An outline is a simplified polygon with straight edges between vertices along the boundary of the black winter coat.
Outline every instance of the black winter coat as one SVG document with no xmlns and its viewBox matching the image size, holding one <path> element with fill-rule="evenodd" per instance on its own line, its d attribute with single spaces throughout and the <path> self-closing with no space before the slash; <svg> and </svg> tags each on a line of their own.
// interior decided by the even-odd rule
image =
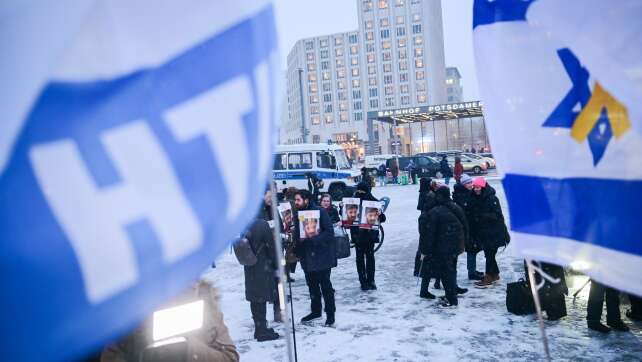
<svg viewBox="0 0 642 362">
<path fill-rule="evenodd" d="M 266 205 L 264 202 L 262 202 L 257 217 L 266 221 L 271 221 L 273 218 L 271 206 Z"/>
<path fill-rule="evenodd" d="M 452 170 L 449 165 L 447 160 L 442 159 L 440 162 L 440 172 L 441 172 L 443 177 L 452 177 L 453 175 Z"/>
<path fill-rule="evenodd" d="M 421 213 L 418 219 L 418 229 L 420 237 L 420 244 L 423 237 L 424 238 L 427 237 L 426 233 L 428 229 L 428 215 L 429 211 L 437 205 L 436 197 L 434 191 L 430 191 L 426 193 L 422 201 L 421 194 L 420 195 L 420 201 L 422 208 Z M 429 272 L 424 264 L 424 268 L 421 267 L 421 262 L 420 255 L 421 257 L 420 245 L 418 245 L 418 249 L 416 255 L 413 276 L 420 276 L 419 273 L 420 269 L 422 271 L 421 276 L 427 276 Z"/>
<path fill-rule="evenodd" d="M 298 220 L 298 212 L 295 212 L 294 218 L 295 222 L 295 228 L 293 238 L 295 242 L 295 251 L 305 272 L 321 271 L 332 268 L 337 266 L 336 251 L 336 242 L 334 236 L 334 228 L 326 210 L 313 205 L 305 210 L 320 210 L 320 231 L 318 235 L 308 239 L 300 239 L 300 228 Z"/>
<path fill-rule="evenodd" d="M 462 208 L 466 216 L 466 218 L 469 224 L 469 228 L 472 228 L 469 221 L 471 217 L 469 204 L 472 196 L 472 190 L 467 190 L 463 185 L 456 183 L 454 189 L 452 196 L 453 201 L 460 207 Z M 465 251 L 471 253 L 477 253 L 482 250 L 482 246 L 480 242 L 472 237 L 470 234 L 466 241 L 465 246 Z"/>
<path fill-rule="evenodd" d="M 245 293 L 247 301 L 260 303 L 267 302 L 274 302 L 277 296 L 276 281 L 276 264 L 273 234 L 268 222 L 258 217 L 251 226 L 247 235 L 253 249 L 257 256 L 257 264 L 250 266 L 244 266 L 245 284 Z"/>
<path fill-rule="evenodd" d="M 350 229 L 350 234 L 352 242 L 356 245 L 362 245 L 370 243 L 374 244 L 379 241 L 379 230 L 366 229 L 355 226 L 351 226 Z M 372 195 L 371 192 L 360 192 L 358 191 L 354 193 L 353 197 L 368 201 L 380 201 Z M 384 214 L 381 214 L 379 218 L 380 222 L 385 222 L 386 218 Z"/>
<path fill-rule="evenodd" d="M 421 233 L 420 242 L 420 250 L 422 254 L 444 257 L 454 256 L 458 255 L 464 251 L 464 246 L 468 231 L 468 227 L 465 215 L 462 209 L 449 199 L 443 200 L 437 197 L 437 205 L 428 212 L 428 218 L 427 222 L 423 224 L 426 229 Z"/>
<path fill-rule="evenodd" d="M 419 195 L 417 207 L 417 210 L 422 211 L 423 211 L 426 200 L 427 199 L 430 192 L 420 192 Z"/>
<path fill-rule="evenodd" d="M 483 247 L 489 249 L 498 248 L 507 245 L 510 241 L 510 237 L 504 219 L 500 204 L 498 199 L 495 195 L 495 190 L 488 185 L 482 189 L 480 196 L 473 193 L 468 204 L 468 214 L 472 240 L 480 242 Z"/>
</svg>

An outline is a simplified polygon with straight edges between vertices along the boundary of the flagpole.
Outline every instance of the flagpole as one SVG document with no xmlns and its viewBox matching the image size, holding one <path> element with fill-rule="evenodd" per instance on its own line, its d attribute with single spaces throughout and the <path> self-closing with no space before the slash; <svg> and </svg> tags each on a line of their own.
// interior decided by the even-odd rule
<svg viewBox="0 0 642 362">
<path fill-rule="evenodd" d="M 273 222 L 274 226 L 273 231 L 274 241 L 274 245 L 276 252 L 276 264 L 278 267 L 278 292 L 281 314 L 286 332 L 286 340 L 288 355 L 288 361 L 293 362 L 293 357 L 292 340 L 290 326 L 290 316 L 287 310 L 289 305 L 285 302 L 284 282 L 285 278 L 284 261 L 284 257 L 282 252 L 281 233 L 281 224 L 277 209 L 278 205 L 277 195 L 277 191 L 273 177 L 272 172 L 270 172 L 270 188 L 272 192 L 272 205 L 271 209 Z"/>
<path fill-rule="evenodd" d="M 544 323 L 538 291 L 539 289 L 535 281 L 534 267 L 530 258 L 526 260 L 531 290 L 535 303 L 536 311 L 538 318 L 540 331 L 546 357 L 547 362 L 552 362 L 551 358 L 547 336 L 546 336 Z"/>
</svg>

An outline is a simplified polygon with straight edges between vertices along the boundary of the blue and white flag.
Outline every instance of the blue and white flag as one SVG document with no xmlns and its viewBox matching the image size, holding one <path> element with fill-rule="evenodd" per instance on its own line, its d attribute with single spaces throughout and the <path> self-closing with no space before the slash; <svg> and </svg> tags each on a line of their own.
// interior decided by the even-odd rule
<svg viewBox="0 0 642 362">
<path fill-rule="evenodd" d="M 489 135 L 504 178 L 503 183 L 509 204 L 512 234 L 517 251 L 524 257 L 571 266 L 606 284 L 642 296 L 642 21 L 642 2 L 635 0 L 604 1 L 600 0 L 543 0 L 529 1 L 507 0 L 476 0 L 474 4 L 474 39 L 476 62 Z"/>
<path fill-rule="evenodd" d="M 27 2 L 12 0 L 0 5 L 0 74 L 3 80 L 0 104 L 0 281 L 1 361 L 71 360 L 95 350 L 135 326 L 164 301 L 186 288 L 255 214 L 270 171 L 278 76 L 276 38 L 273 9 L 269 0 L 179 1 L 76 0 Z"/>
</svg>

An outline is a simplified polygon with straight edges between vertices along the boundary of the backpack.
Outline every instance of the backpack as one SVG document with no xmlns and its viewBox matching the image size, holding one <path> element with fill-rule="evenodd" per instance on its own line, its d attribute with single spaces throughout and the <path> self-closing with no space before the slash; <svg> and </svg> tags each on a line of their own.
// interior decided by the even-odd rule
<svg viewBox="0 0 642 362">
<path fill-rule="evenodd" d="M 513 314 L 520 315 L 526 315 L 535 313 L 535 306 L 529 283 L 523 279 L 520 279 L 519 281 L 507 284 L 506 303 L 507 311 Z"/>
<path fill-rule="evenodd" d="M 256 264 L 258 260 L 257 257 L 258 252 L 255 252 L 253 248 L 249 239 L 251 237 L 248 231 L 248 233 L 242 236 L 233 243 L 233 247 L 234 253 L 237 259 L 241 265 L 246 266 L 252 266 Z"/>
</svg>

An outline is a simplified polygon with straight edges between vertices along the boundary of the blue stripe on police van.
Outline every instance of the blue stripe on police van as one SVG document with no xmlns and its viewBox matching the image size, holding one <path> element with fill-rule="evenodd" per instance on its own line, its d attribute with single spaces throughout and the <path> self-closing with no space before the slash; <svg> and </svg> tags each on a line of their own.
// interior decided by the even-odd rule
<svg viewBox="0 0 642 362">
<path fill-rule="evenodd" d="M 510 208 L 510 218 L 512 231 L 556 237 L 563 237 L 626 253 L 642 255 L 642 246 L 640 229 L 642 210 L 642 180 L 615 180 L 580 178 L 558 179 L 511 174 L 507 174 L 503 181 L 503 185 Z"/>
<path fill-rule="evenodd" d="M 349 173 L 333 172 L 328 172 L 296 171 L 273 171 L 273 178 L 276 180 L 287 180 L 306 179 L 306 174 L 311 173 L 315 174 L 318 178 L 323 179 L 345 179 L 353 176 Z"/>
</svg>

